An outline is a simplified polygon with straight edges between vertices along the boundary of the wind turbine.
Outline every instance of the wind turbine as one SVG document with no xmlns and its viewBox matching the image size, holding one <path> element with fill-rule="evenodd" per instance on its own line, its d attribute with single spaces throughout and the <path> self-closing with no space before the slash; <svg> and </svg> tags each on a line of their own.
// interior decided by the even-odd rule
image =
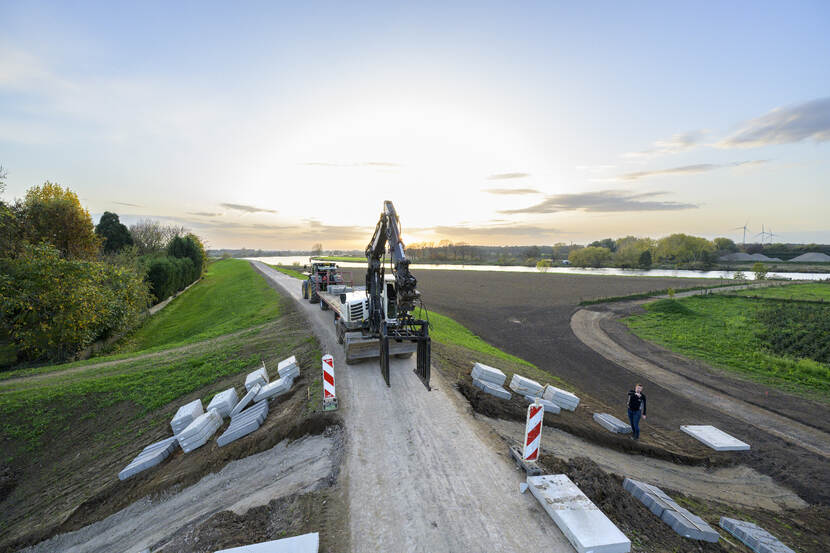
<svg viewBox="0 0 830 553">
<path fill-rule="evenodd" d="M 761 238 L 761 245 L 763 245 L 765 236 L 772 236 L 772 235 L 771 231 L 765 231 L 764 226 L 762 223 L 762 231 L 754 236 L 756 237 L 760 236 Z"/>
<path fill-rule="evenodd" d="M 731 230 L 738 230 L 742 229 L 743 231 L 743 244 L 745 247 L 746 241 L 746 234 L 748 230 L 748 219 L 742 227 L 736 227 Z"/>
</svg>

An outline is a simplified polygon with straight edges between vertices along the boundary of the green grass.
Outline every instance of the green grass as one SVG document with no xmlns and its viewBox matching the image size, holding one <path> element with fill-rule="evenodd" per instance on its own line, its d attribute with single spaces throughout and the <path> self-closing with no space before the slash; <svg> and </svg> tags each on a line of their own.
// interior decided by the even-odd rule
<svg viewBox="0 0 830 553">
<path fill-rule="evenodd" d="M 367 262 L 366 257 L 352 256 L 319 256 L 317 257 L 313 257 L 310 259 L 325 261 L 331 261 L 338 262 L 336 261 L 347 262 Z"/>
<path fill-rule="evenodd" d="M 174 300 L 160 312 L 153 316 L 117 347 L 116 353 L 134 352 L 164 348 L 200 341 L 266 322 L 279 315 L 279 296 L 251 266 L 246 260 L 227 259 L 211 264 L 203 280 Z"/>
<path fill-rule="evenodd" d="M 646 313 L 629 317 L 625 321 L 629 328 L 639 336 L 690 357 L 699 359 L 717 367 L 737 372 L 745 376 L 786 390 L 827 397 L 830 392 L 830 366 L 808 359 L 796 359 L 774 355 L 765 350 L 765 345 L 759 337 L 763 327 L 756 316 L 768 306 L 768 302 L 733 296 L 710 295 L 689 297 L 676 300 L 661 300 L 645 305 Z"/>
<path fill-rule="evenodd" d="M 433 340 L 444 344 L 461 346 L 468 349 L 512 362 L 535 368 L 533 364 L 503 351 L 489 344 L 474 334 L 468 329 L 452 319 L 431 310 L 428 315 L 430 324 L 430 336 Z M 419 309 L 413 314 L 418 318 L 424 318 L 423 311 Z"/>
<path fill-rule="evenodd" d="M 815 283 L 802 283 L 743 290 L 737 291 L 735 295 L 765 298 L 788 299 L 803 301 L 817 301 L 830 302 L 830 282 L 817 282 Z"/>
<path fill-rule="evenodd" d="M 629 301 L 641 299 L 648 299 L 652 297 L 667 295 L 669 294 L 669 288 L 654 290 L 645 292 L 619 296 L 604 297 L 581 301 L 578 305 L 589 305 L 622 301 Z M 743 285 L 740 282 L 725 284 L 715 284 L 702 286 L 684 287 L 673 288 L 674 292 L 678 293 L 708 289 L 722 288 L 726 287 Z"/>
<path fill-rule="evenodd" d="M 271 267 L 287 275 L 297 279 L 303 280 L 307 280 L 307 275 L 288 267 L 281 266 L 275 265 L 268 265 Z"/>
</svg>

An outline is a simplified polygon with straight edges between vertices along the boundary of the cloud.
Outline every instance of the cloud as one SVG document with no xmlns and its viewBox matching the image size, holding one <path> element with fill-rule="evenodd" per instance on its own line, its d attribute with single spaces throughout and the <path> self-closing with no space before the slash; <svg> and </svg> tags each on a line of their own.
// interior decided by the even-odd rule
<svg viewBox="0 0 830 553">
<path fill-rule="evenodd" d="M 667 175 L 681 175 L 696 174 L 726 168 L 745 166 L 753 166 L 767 163 L 771 160 L 751 160 L 721 164 L 712 164 L 710 163 L 689 165 L 671 168 L 647 171 L 642 171 L 627 173 L 620 175 L 616 180 L 625 180 L 629 181 L 656 176 Z"/>
<path fill-rule="evenodd" d="M 677 153 L 691 149 L 698 145 L 704 136 L 705 132 L 701 130 L 695 130 L 682 133 L 673 134 L 671 138 L 664 140 L 659 140 L 653 143 L 653 147 L 649 149 L 637 152 L 630 152 L 622 155 L 626 158 L 647 158 Z"/>
<path fill-rule="evenodd" d="M 776 108 L 766 114 L 743 123 L 739 130 L 715 145 L 722 148 L 745 148 L 777 144 L 794 143 L 811 139 L 816 142 L 822 142 L 830 140 L 830 96 L 791 106 Z"/>
<path fill-rule="evenodd" d="M 324 162 L 319 161 L 314 162 L 307 162 L 300 164 L 306 166 L 338 167 L 346 167 L 350 168 L 357 167 L 374 167 L 393 168 L 402 167 L 403 165 L 395 162 L 373 161 L 350 163 Z"/>
<path fill-rule="evenodd" d="M 207 217 L 219 217 L 223 215 L 222 213 L 214 212 L 187 212 L 187 214 L 196 216 Z"/>
<path fill-rule="evenodd" d="M 525 188 L 514 189 L 498 188 L 492 188 L 488 189 L 484 189 L 484 191 L 491 194 L 500 195 L 525 195 L 540 194 L 541 192 L 535 189 Z"/>
<path fill-rule="evenodd" d="M 141 205 L 135 204 L 130 203 L 114 201 L 113 203 L 115 204 L 124 206 L 141 208 L 145 206 Z"/>
<path fill-rule="evenodd" d="M 422 235 L 427 234 L 435 235 L 436 239 L 448 239 L 456 242 L 461 241 L 471 243 L 484 243 L 495 244 L 518 239 L 523 239 L 543 241 L 565 233 L 558 229 L 532 225 L 512 225 L 484 225 L 480 226 L 468 225 L 442 225 L 430 227 L 407 229 L 414 234 Z"/>
<path fill-rule="evenodd" d="M 221 203 L 220 205 L 225 208 L 240 211 L 247 213 L 277 213 L 277 211 L 269 209 L 252 206 L 243 204 L 227 203 Z"/>
<path fill-rule="evenodd" d="M 505 214 L 543 214 L 567 211 L 604 212 L 668 211 L 698 208 L 696 204 L 683 203 L 670 201 L 657 201 L 649 198 L 665 195 L 665 192 L 655 192 L 633 193 L 621 190 L 605 190 L 601 191 L 571 194 L 562 194 L 550 196 L 541 202 L 526 208 L 499 211 Z"/>
<path fill-rule="evenodd" d="M 529 176 L 529 173 L 517 172 L 509 172 L 507 173 L 503 173 L 493 174 L 487 177 L 489 181 L 490 180 L 501 180 L 514 179 L 525 178 Z"/>
</svg>

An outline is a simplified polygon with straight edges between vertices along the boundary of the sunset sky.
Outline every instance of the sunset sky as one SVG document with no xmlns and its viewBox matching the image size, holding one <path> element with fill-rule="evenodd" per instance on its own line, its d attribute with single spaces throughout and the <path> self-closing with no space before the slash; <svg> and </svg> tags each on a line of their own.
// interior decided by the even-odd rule
<svg viewBox="0 0 830 553">
<path fill-rule="evenodd" d="M 8 173 L 5 201 L 22 196 L 28 187 L 50 180 L 72 188 L 95 217 L 113 210 L 128 224 L 144 217 L 183 225 L 205 238 L 211 247 L 306 249 L 318 241 L 326 248 L 364 248 L 386 198 L 396 203 L 408 242 L 446 239 L 478 244 L 550 244 L 631 235 L 659 237 L 674 232 L 740 238 L 746 220 L 753 236 L 764 226 L 776 234 L 775 241 L 830 242 L 830 2 L 596 2 L 420 2 L 394 8 L 390 2 L 140 2 L 0 2 L 0 163 Z"/>
</svg>

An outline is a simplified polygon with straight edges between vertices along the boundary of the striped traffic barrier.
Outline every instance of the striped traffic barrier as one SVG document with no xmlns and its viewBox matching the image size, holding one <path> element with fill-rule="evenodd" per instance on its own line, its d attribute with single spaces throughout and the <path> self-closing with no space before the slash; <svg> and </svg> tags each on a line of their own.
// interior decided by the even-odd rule
<svg viewBox="0 0 830 553">
<path fill-rule="evenodd" d="M 323 409 L 327 411 L 337 409 L 338 405 L 335 388 L 334 364 L 332 355 L 327 354 L 322 357 L 323 394 Z"/>
<path fill-rule="evenodd" d="M 535 402 L 528 406 L 527 419 L 524 441 L 523 460 L 528 461 L 535 461 L 538 459 L 540 446 L 544 412 L 544 406 L 540 403 Z"/>
</svg>

